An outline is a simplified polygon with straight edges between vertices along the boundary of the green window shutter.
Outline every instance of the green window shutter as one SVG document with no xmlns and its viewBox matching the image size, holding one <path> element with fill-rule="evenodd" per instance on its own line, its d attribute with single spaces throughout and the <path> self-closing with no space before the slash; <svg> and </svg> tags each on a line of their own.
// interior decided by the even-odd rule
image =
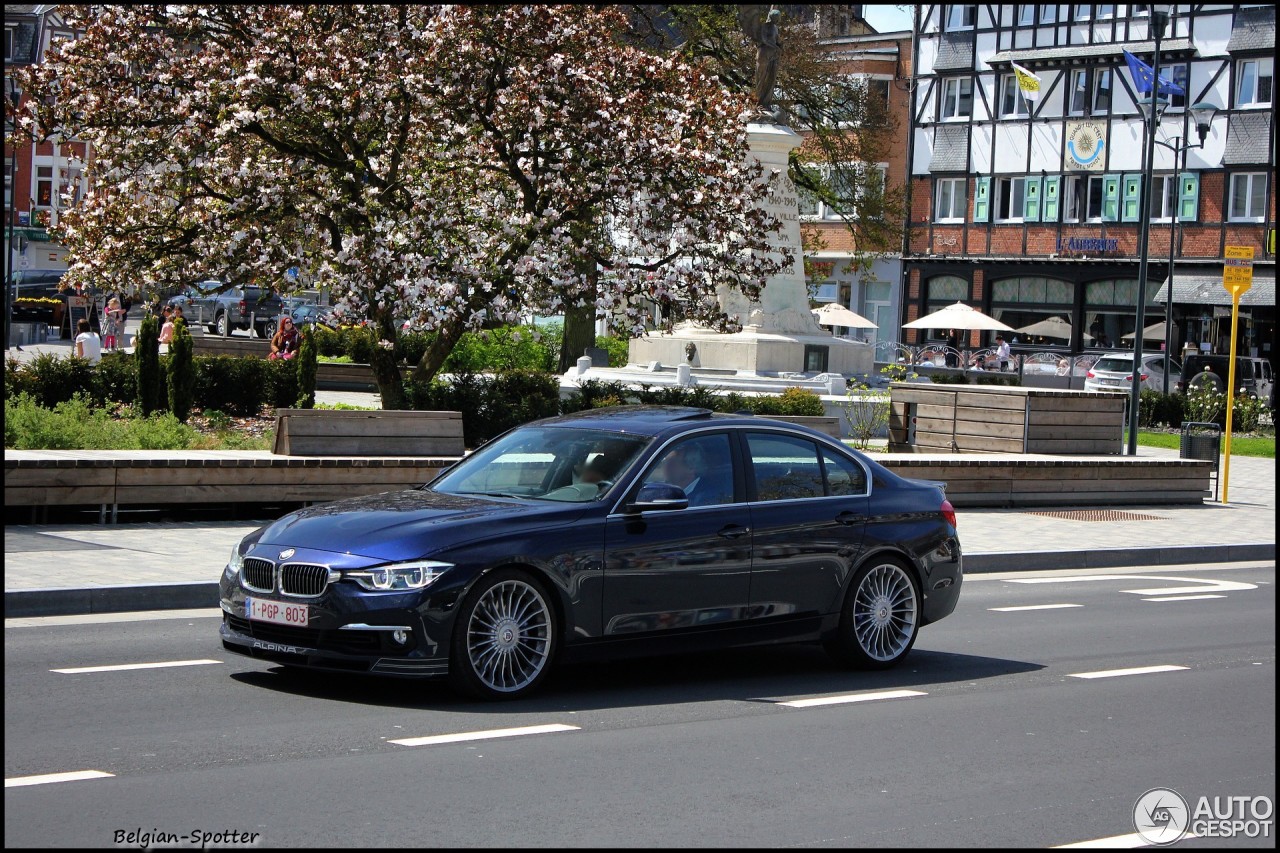
<svg viewBox="0 0 1280 853">
<path fill-rule="evenodd" d="M 1119 204 L 1121 175 L 1103 175 L 1103 184 L 1102 220 L 1112 222 L 1119 220 Z"/>
<path fill-rule="evenodd" d="M 1198 173 L 1182 173 L 1179 178 L 1180 182 L 1178 210 L 1179 222 L 1196 221 L 1198 217 L 1198 204 L 1199 182 Z"/>
<path fill-rule="evenodd" d="M 1142 183 L 1142 177 L 1139 173 L 1123 176 L 1122 222 L 1136 222 L 1140 221 L 1142 199 L 1141 195 Z"/>
<path fill-rule="evenodd" d="M 1059 200 L 1061 176 L 1053 176 L 1043 178 L 1042 222 L 1056 222 L 1059 217 Z"/>
<path fill-rule="evenodd" d="M 990 177 L 977 177 L 976 182 L 974 201 L 973 222 L 989 222 L 990 210 Z"/>
<path fill-rule="evenodd" d="M 1042 201 L 1041 195 L 1042 183 L 1040 178 L 1026 178 L 1024 185 L 1024 204 L 1023 219 L 1027 222 L 1039 222 L 1041 213 Z"/>
</svg>

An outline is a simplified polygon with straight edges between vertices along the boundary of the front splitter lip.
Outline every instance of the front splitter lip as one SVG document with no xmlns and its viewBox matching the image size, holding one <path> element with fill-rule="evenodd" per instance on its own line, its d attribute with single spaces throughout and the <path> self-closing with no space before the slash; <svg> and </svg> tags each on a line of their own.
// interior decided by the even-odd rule
<svg viewBox="0 0 1280 853">
<path fill-rule="evenodd" d="M 220 628 L 220 638 L 226 650 L 249 657 L 306 669 L 412 678 L 430 678 L 446 676 L 448 672 L 448 661 L 426 657 L 391 657 L 376 655 L 354 655 L 292 643 L 258 639 L 235 630 L 224 621 Z"/>
</svg>

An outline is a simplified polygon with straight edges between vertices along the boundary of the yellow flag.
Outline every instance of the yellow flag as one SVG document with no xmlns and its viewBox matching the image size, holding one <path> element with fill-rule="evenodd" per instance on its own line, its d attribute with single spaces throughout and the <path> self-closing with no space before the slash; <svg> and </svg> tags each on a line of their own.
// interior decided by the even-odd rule
<svg viewBox="0 0 1280 853">
<path fill-rule="evenodd" d="M 1041 82 L 1039 77 L 1028 70 L 1015 63 L 1011 63 L 1019 88 L 1028 101 L 1036 101 L 1041 96 Z"/>
</svg>

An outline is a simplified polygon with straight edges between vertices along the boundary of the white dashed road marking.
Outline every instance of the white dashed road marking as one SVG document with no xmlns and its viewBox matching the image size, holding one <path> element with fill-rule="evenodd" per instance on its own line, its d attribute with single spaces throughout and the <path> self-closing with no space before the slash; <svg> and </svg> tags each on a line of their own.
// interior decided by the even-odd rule
<svg viewBox="0 0 1280 853">
<path fill-rule="evenodd" d="M 1105 678 L 1187 670 L 1187 666 L 1173 665 L 1159 665 L 1153 666 L 1069 674 L 1071 677 L 1089 679 Z"/>
<path fill-rule="evenodd" d="M 1225 598 L 1227 596 L 1214 594 L 1203 594 L 1201 595 L 1189 595 L 1167 596 L 1152 598 L 1144 598 L 1141 600 L 1150 602 L 1185 601 Z"/>
<path fill-rule="evenodd" d="M 54 669 L 49 671 L 64 674 L 78 674 L 162 668 L 217 664 L 221 665 L 222 661 L 207 659 L 171 661 L 87 667 Z"/>
<path fill-rule="evenodd" d="M 1130 849 L 1154 845 L 1137 833 L 1126 834 L 1122 835 L 1079 842 L 1056 846 L 1049 849 Z M 1188 832 L 1183 835 L 1182 839 L 1199 837 L 1192 833 Z"/>
<path fill-rule="evenodd" d="M 1081 607 L 1084 605 L 1068 603 L 1063 603 L 1059 604 L 1051 604 L 1020 606 L 998 607 L 988 609 L 999 612 L 1013 612 L 1073 608 Z"/>
<path fill-rule="evenodd" d="M 828 705 L 914 697 L 928 695 L 924 692 L 909 690 L 896 690 L 873 693 L 854 694 L 777 702 L 779 705 L 796 708 L 805 708 Z"/>
<path fill-rule="evenodd" d="M 114 774 L 93 770 L 67 772 L 19 777 L 5 778 L 5 788 L 37 785 L 102 778 L 112 778 Z"/>
<path fill-rule="evenodd" d="M 389 743 L 407 746 L 422 746 L 512 737 L 526 735 L 580 730 L 581 727 L 557 724 L 544 725 L 472 732 L 390 740 Z"/>
</svg>

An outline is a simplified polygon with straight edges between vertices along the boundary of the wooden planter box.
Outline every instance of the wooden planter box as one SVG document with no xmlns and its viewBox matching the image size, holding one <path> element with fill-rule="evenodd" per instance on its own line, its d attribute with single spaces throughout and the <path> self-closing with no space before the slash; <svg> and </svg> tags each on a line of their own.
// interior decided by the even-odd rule
<svg viewBox="0 0 1280 853">
<path fill-rule="evenodd" d="M 278 409 L 273 454 L 296 456 L 461 457 L 465 451 L 461 413 L 451 411 Z"/>
<path fill-rule="evenodd" d="M 927 385 L 918 383 L 892 383 L 890 389 L 889 451 L 911 453 L 950 453 L 959 452 L 1121 455 L 1122 451 L 1126 395 L 1004 386 Z"/>
</svg>

